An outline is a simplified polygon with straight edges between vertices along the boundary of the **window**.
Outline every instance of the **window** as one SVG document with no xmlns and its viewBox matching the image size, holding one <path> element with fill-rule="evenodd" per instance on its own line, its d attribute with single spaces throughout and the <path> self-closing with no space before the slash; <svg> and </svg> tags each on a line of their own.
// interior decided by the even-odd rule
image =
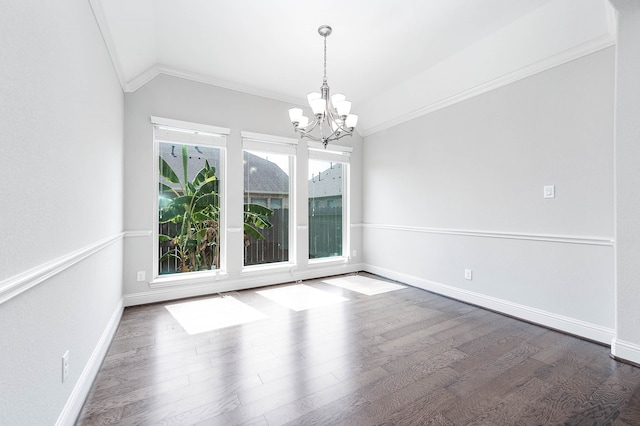
<svg viewBox="0 0 640 426">
<path fill-rule="evenodd" d="M 290 249 L 292 245 L 290 242 L 293 211 L 289 208 L 293 205 L 292 187 L 293 183 L 294 158 L 297 140 L 258 134 L 242 132 L 243 139 L 244 175 L 244 266 L 250 266 L 286 262 L 291 262 L 293 253 Z"/>
<path fill-rule="evenodd" d="M 308 189 L 308 205 L 309 253 L 309 259 L 317 259 L 344 256 L 348 249 L 347 245 L 348 235 L 348 198 L 346 194 L 348 186 L 348 149 L 343 147 L 341 151 L 332 151 L 338 147 L 330 147 L 326 150 L 310 142 Z"/>
<path fill-rule="evenodd" d="M 211 130 L 226 130 L 206 126 L 205 130 L 170 127 L 162 123 L 176 124 L 173 120 L 155 119 L 161 123 L 154 122 L 154 139 L 156 143 L 158 170 L 157 226 L 158 262 L 158 275 L 214 270 L 221 267 L 223 237 L 222 224 L 224 218 L 222 206 L 223 202 L 222 189 L 225 138 L 224 134 L 212 133 Z M 190 123 L 178 123 L 186 126 Z"/>
</svg>

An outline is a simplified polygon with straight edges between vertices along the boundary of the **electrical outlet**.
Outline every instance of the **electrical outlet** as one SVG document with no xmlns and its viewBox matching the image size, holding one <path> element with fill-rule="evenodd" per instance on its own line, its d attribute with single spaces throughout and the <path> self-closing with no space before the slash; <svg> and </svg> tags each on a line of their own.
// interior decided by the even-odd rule
<svg viewBox="0 0 640 426">
<path fill-rule="evenodd" d="M 465 279 L 468 280 L 472 280 L 472 270 L 470 269 L 465 269 L 464 274 Z"/>
<path fill-rule="evenodd" d="M 353 249 L 355 250 L 352 250 L 352 257 L 355 257 L 353 258 L 357 257 L 357 250 Z"/>
<path fill-rule="evenodd" d="M 138 271 L 137 274 L 137 281 L 140 282 L 145 281 L 146 277 L 146 275 L 145 271 Z"/>
<path fill-rule="evenodd" d="M 68 350 L 63 354 L 62 359 L 62 382 L 65 382 L 69 374 L 69 352 Z"/>
<path fill-rule="evenodd" d="M 543 187 L 544 192 L 542 196 L 546 199 L 551 199 L 555 198 L 555 185 L 547 185 Z"/>
</svg>

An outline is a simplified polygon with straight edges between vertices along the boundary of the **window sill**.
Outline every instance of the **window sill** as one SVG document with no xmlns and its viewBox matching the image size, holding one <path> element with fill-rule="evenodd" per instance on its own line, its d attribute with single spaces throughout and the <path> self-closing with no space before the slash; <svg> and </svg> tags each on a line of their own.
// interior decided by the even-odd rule
<svg viewBox="0 0 640 426">
<path fill-rule="evenodd" d="M 228 278 L 228 274 L 220 270 L 210 270 L 212 271 L 207 271 L 184 273 L 179 273 L 160 276 L 149 282 L 149 288 L 160 288 L 178 286 L 193 284 L 209 283 L 210 284 L 220 280 Z"/>
<path fill-rule="evenodd" d="M 263 273 L 268 272 L 290 272 L 294 268 L 296 268 L 296 264 L 287 262 L 285 263 L 278 262 L 280 263 L 265 264 L 261 265 L 253 265 L 244 267 L 241 273 L 244 276 Z"/>
<path fill-rule="evenodd" d="M 313 259 L 309 259 L 308 268 L 319 268 L 324 266 L 339 265 L 345 264 L 349 263 L 350 259 L 344 256 L 336 256 L 332 257 Z"/>
</svg>

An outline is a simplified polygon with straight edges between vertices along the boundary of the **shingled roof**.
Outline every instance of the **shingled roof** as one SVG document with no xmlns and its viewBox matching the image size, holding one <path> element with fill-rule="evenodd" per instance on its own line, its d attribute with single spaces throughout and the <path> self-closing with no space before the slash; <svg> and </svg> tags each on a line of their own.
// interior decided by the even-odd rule
<svg viewBox="0 0 640 426">
<path fill-rule="evenodd" d="M 289 176 L 275 163 L 246 151 L 244 151 L 244 190 L 254 194 L 289 194 Z"/>
<path fill-rule="evenodd" d="M 277 164 L 244 150 L 244 190 L 252 193 L 269 194 L 289 194 L 289 177 Z M 191 181 L 204 166 L 207 159 L 211 167 L 219 168 L 219 149 L 210 147 L 186 145 L 189 158 L 187 172 L 187 178 Z M 159 154 L 182 180 L 183 179 L 182 146 L 178 144 L 159 143 Z"/>
<path fill-rule="evenodd" d="M 336 196 L 341 196 L 343 187 L 342 183 L 343 169 L 341 163 L 333 163 L 331 167 L 321 172 L 308 181 L 309 185 L 309 198 L 331 197 Z"/>
</svg>

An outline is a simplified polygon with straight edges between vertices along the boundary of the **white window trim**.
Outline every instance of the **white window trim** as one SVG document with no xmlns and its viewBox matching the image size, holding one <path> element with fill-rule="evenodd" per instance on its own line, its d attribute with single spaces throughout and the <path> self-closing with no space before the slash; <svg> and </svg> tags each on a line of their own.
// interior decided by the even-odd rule
<svg viewBox="0 0 640 426">
<path fill-rule="evenodd" d="M 323 160 L 348 164 L 350 161 L 350 156 L 353 150 L 351 147 L 328 144 L 326 148 L 320 143 L 311 141 L 308 144 L 308 149 L 309 153 L 308 155 L 309 159 Z"/>
<path fill-rule="evenodd" d="M 241 272 L 242 275 L 248 275 L 258 272 L 288 270 L 293 267 L 297 266 L 296 258 L 297 248 L 297 241 L 295 229 L 296 219 L 296 208 L 297 204 L 296 189 L 296 157 L 298 140 L 291 138 L 251 132 L 241 131 L 243 150 L 288 155 L 290 171 L 289 178 L 289 239 L 288 244 L 289 248 L 288 253 L 289 257 L 287 261 L 270 263 L 255 265 L 244 265 L 244 251 L 241 255 L 243 265 Z"/>
<path fill-rule="evenodd" d="M 310 151 L 315 151 L 331 153 L 343 154 L 348 155 L 353 152 L 353 148 L 348 146 L 329 144 L 325 147 L 322 143 L 313 141 L 308 141 L 308 147 Z"/>
<path fill-rule="evenodd" d="M 298 139 L 272 135 L 251 132 L 245 131 L 241 131 L 241 135 L 243 142 L 250 141 L 254 141 L 262 143 L 287 144 L 296 146 L 298 143 Z"/>
<path fill-rule="evenodd" d="M 198 283 L 212 278 L 216 280 L 227 277 L 227 233 L 226 224 L 227 210 L 226 206 L 227 180 L 226 172 L 227 168 L 226 141 L 226 135 L 230 134 L 231 129 L 204 124 L 151 116 L 151 122 L 153 126 L 153 179 L 155 191 L 153 199 L 153 260 L 154 268 L 153 277 L 149 284 L 150 288 L 177 286 L 194 283 Z M 219 223 L 220 233 L 220 269 L 208 271 L 196 271 L 187 273 L 159 274 L 159 240 L 158 236 L 159 226 L 158 210 L 159 206 L 158 201 L 159 169 L 158 158 L 159 154 L 158 145 L 160 141 L 188 144 L 199 144 L 213 147 L 221 148 L 220 165 L 221 170 L 217 170 L 217 174 L 221 177 L 220 194 L 220 219 Z"/>
<path fill-rule="evenodd" d="M 170 128 L 192 132 L 200 132 L 209 133 L 215 135 L 229 135 L 232 131 L 228 128 L 220 127 L 207 124 L 190 122 L 179 120 L 160 117 L 152 116 L 150 118 L 152 124 L 159 126 L 165 126 Z"/>
</svg>

